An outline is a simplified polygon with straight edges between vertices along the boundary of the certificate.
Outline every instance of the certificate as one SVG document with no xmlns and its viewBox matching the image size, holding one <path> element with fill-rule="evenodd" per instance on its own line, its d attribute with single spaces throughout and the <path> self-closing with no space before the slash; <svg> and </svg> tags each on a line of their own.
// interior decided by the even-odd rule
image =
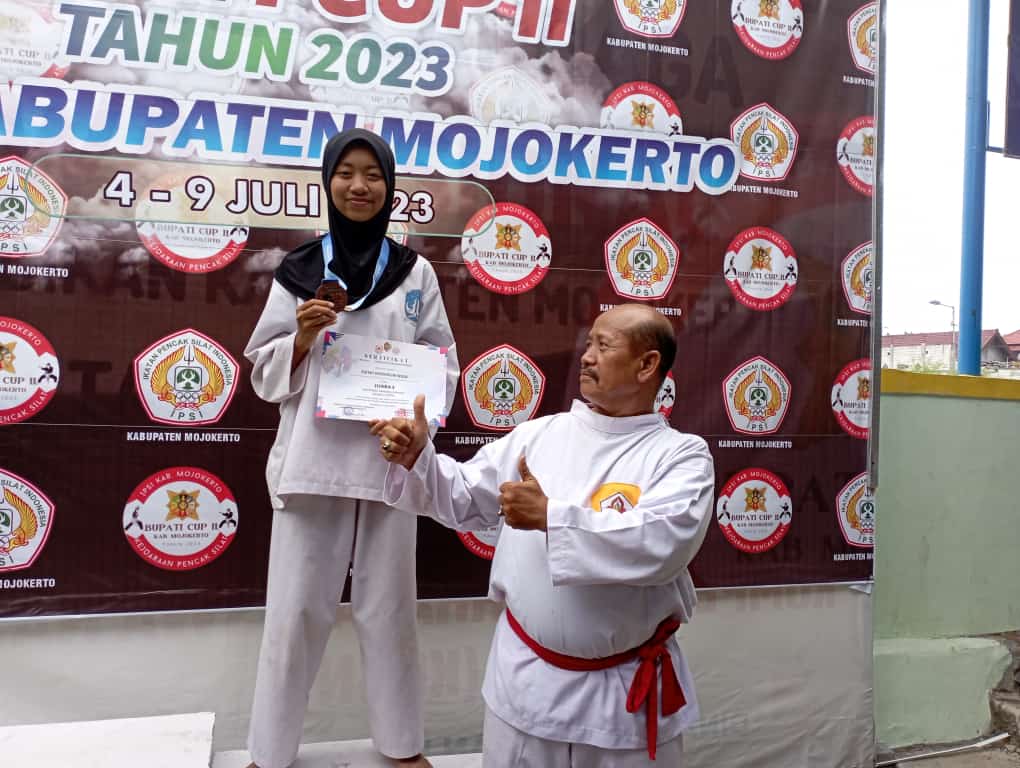
<svg viewBox="0 0 1020 768">
<path fill-rule="evenodd" d="M 430 424 L 445 426 L 447 348 L 326 331 L 324 337 L 316 416 L 322 418 L 368 421 L 374 419 L 413 418 L 413 401 L 418 394 L 425 394 L 425 415 Z"/>
</svg>

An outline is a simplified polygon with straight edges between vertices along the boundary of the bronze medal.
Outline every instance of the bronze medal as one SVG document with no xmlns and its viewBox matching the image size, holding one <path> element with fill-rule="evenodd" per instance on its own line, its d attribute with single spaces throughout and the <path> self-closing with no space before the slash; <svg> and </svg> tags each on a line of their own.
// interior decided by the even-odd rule
<svg viewBox="0 0 1020 768">
<path fill-rule="evenodd" d="M 324 280 L 320 285 L 314 298 L 331 302 L 333 310 L 338 313 L 344 311 L 347 304 L 348 296 L 346 290 L 335 280 Z"/>
</svg>

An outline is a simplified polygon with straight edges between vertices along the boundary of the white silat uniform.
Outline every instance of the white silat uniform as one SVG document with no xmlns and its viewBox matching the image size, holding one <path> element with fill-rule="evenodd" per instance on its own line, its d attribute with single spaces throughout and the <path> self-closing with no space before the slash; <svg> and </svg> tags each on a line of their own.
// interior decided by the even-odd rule
<svg viewBox="0 0 1020 768">
<path fill-rule="evenodd" d="M 448 527 L 465 530 L 489 528 L 499 524 L 499 484 L 519 480 L 518 459 L 524 453 L 529 468 L 549 499 L 547 532 L 501 528 L 492 565 L 489 596 L 504 603 L 529 636 L 550 651 L 587 659 L 611 656 L 644 644 L 667 617 L 689 622 L 697 597 L 686 567 L 700 547 L 710 520 L 714 485 L 713 463 L 704 439 L 673 430 L 659 413 L 617 418 L 599 415 L 576 400 L 569 412 L 524 423 L 508 435 L 481 448 L 472 460 L 460 465 L 428 444 L 410 472 L 394 464 L 387 475 L 385 500 L 399 509 L 429 514 Z M 554 768 L 556 748 L 585 744 L 592 757 L 583 765 L 676 765 L 671 756 L 679 755 L 682 731 L 699 717 L 692 678 L 675 638 L 666 643 L 687 703 L 674 716 L 658 718 L 659 762 L 648 762 L 645 710 L 629 713 L 625 707 L 637 660 L 599 671 L 571 672 L 542 661 L 511 628 L 504 612 L 494 634 L 482 692 L 488 708 L 485 765 Z M 533 745 L 506 736 L 515 731 L 534 739 Z"/>
<path fill-rule="evenodd" d="M 415 519 L 382 503 L 382 488 L 387 466 L 366 423 L 314 417 L 321 364 L 322 333 L 295 372 L 290 373 L 299 299 L 275 280 L 265 307 L 244 353 L 253 364 L 252 383 L 258 397 L 280 405 L 280 425 L 265 471 L 274 510 L 267 593 L 267 607 L 248 748 L 259 768 L 286 768 L 297 756 L 309 694 L 335 620 L 336 608 L 353 558 L 351 594 L 353 618 L 360 644 L 372 738 L 381 753 L 402 758 L 421 752 L 424 745 L 422 699 L 416 629 Z M 408 275 L 393 293 L 366 309 L 342 313 L 330 329 L 353 334 L 448 347 L 447 412 L 455 396 L 459 371 L 454 342 L 433 267 L 420 255 Z"/>
</svg>

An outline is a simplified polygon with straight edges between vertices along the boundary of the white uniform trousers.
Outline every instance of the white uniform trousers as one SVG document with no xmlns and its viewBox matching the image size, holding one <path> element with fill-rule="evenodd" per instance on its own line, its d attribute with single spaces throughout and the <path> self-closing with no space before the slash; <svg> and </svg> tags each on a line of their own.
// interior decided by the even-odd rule
<svg viewBox="0 0 1020 768">
<path fill-rule="evenodd" d="M 274 511 L 270 552 L 264 632 L 260 651 L 248 745 L 252 760 L 261 768 L 286 768 L 296 759 L 311 689 L 336 619 L 336 610 L 353 556 L 351 596 L 353 619 L 360 647 L 371 735 L 377 749 L 386 756 L 399 758 L 417 755 L 424 747 L 422 688 L 417 644 L 415 555 L 417 518 L 378 502 L 322 496 L 291 496 L 285 509 Z"/>
<path fill-rule="evenodd" d="M 682 736 L 657 746 L 656 761 L 651 761 L 647 749 L 609 749 L 589 745 L 554 741 L 530 735 L 513 727 L 486 708 L 483 730 L 483 768 L 679 768 L 682 764 Z"/>
</svg>

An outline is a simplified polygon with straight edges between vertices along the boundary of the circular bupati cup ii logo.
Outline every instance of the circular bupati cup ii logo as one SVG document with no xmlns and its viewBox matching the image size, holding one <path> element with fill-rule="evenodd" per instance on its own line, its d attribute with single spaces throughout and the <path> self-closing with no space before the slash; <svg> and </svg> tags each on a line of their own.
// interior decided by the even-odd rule
<svg viewBox="0 0 1020 768">
<path fill-rule="evenodd" d="M 488 74 L 472 86 L 469 98 L 471 114 L 478 120 L 485 123 L 495 120 L 511 121 L 518 124 L 534 122 L 549 124 L 553 111 L 553 105 L 543 92 L 540 84 L 524 72 L 514 67 L 504 67 Z"/>
<path fill-rule="evenodd" d="M 833 385 L 831 393 L 831 404 L 834 415 L 844 431 L 856 438 L 867 439 L 869 435 L 869 420 L 871 404 L 871 375 L 870 360 L 862 358 L 848 364 L 840 371 Z"/>
<path fill-rule="evenodd" d="M 740 41 L 755 55 L 768 60 L 779 60 L 789 57 L 800 43 L 803 33 L 804 17 L 801 0 L 731 0 L 731 19 Z"/>
<path fill-rule="evenodd" d="M 676 276 L 679 259 L 679 249 L 676 243 L 651 220 L 644 217 L 624 225 L 606 240 L 604 247 L 606 266 L 614 291 L 622 297 L 644 300 L 655 300 L 663 298 L 671 288 Z"/>
<path fill-rule="evenodd" d="M 0 257 L 23 257 L 39 255 L 45 252 L 54 240 L 61 226 L 67 199 L 66 195 L 52 179 L 17 156 L 8 156 L 0 160 Z"/>
<path fill-rule="evenodd" d="M 657 393 L 655 401 L 655 410 L 669 420 L 676 401 L 677 396 L 675 379 L 672 372 L 668 372 Z"/>
<path fill-rule="evenodd" d="M 0 316 L 0 425 L 20 422 L 37 414 L 48 404 L 55 394 L 60 378 L 60 366 L 53 348 L 49 341 L 34 327 L 14 318 Z"/>
<path fill-rule="evenodd" d="M 4 469 L 0 469 L 0 572 L 14 571 L 30 567 L 40 555 L 49 536 L 52 526 L 55 509 L 54 505 L 47 496 L 30 482 Z"/>
<path fill-rule="evenodd" d="M 544 390 L 546 377 L 534 362 L 520 351 L 508 345 L 500 345 L 482 354 L 468 365 L 462 377 L 463 394 L 471 420 L 477 426 L 485 429 L 508 431 L 531 418 L 539 407 Z"/>
<path fill-rule="evenodd" d="M 868 487 L 868 475 L 865 471 L 848 482 L 839 493 L 836 500 L 836 512 L 841 531 L 847 544 L 851 546 L 863 548 L 873 548 L 875 540 L 876 510 L 874 498 Z"/>
<path fill-rule="evenodd" d="M 216 341 L 193 329 L 186 329 L 167 336 L 155 342 L 134 359 L 134 368 L 136 392 L 150 419 L 156 422 L 181 425 L 199 425 L 217 422 L 229 406 L 236 389 L 238 365 L 232 356 Z"/>
<path fill-rule="evenodd" d="M 788 489 L 780 478 L 770 471 L 760 468 L 748 468 L 731 477 L 720 492 L 716 507 L 717 522 L 728 542 L 738 550 L 748 553 L 761 553 L 773 549 L 785 536 L 790 528 L 792 520 L 792 503 Z"/>
<path fill-rule="evenodd" d="M 211 272 L 223 268 L 235 260 L 247 243 L 249 231 L 247 227 L 236 225 L 189 224 L 158 222 L 139 222 L 136 226 L 139 237 L 146 250 L 160 262 L 177 271 L 198 274 Z"/>
<path fill-rule="evenodd" d="M 873 275 L 873 243 L 869 241 L 858 246 L 845 257 L 841 265 L 841 275 L 844 295 L 849 306 L 854 312 L 871 315 L 872 307 Z"/>
<path fill-rule="evenodd" d="M 197 467 L 172 467 L 150 475 L 135 488 L 124 507 L 123 518 L 124 533 L 132 549 L 145 561 L 164 570 L 177 571 L 192 570 L 208 564 L 220 557 L 231 544 L 239 524 L 237 504 L 230 489 L 215 475 Z"/>
<path fill-rule="evenodd" d="M 242 224 L 225 225 L 189 222 L 191 202 L 184 189 L 188 179 L 183 174 L 160 177 L 144 192 L 137 207 L 136 228 L 140 241 L 151 255 L 169 268 L 185 273 L 200 274 L 222 269 L 234 261 L 246 246 L 250 229 Z M 160 206 L 157 212 L 150 200 L 154 190 L 159 194 L 169 195 L 169 202 Z M 161 219 L 152 222 L 146 218 Z"/>
<path fill-rule="evenodd" d="M 735 119 L 731 125 L 730 133 L 732 141 L 739 147 L 742 159 L 740 175 L 752 179 L 767 181 L 780 181 L 787 177 L 795 160 L 799 144 L 799 134 L 789 119 L 765 102 L 750 108 Z"/>
<path fill-rule="evenodd" d="M 870 116 L 862 116 L 851 121 L 844 129 L 837 143 L 837 161 L 843 174 L 850 186 L 863 195 L 872 196 L 873 190 L 875 159 L 875 141 L 874 118 Z"/>
<path fill-rule="evenodd" d="M 752 227 L 738 234 L 730 244 L 725 257 L 723 273 L 731 292 L 740 303 L 751 309 L 762 311 L 773 310 L 785 304 L 794 291 L 798 280 L 798 262 L 792 246 L 782 235 L 767 227 Z"/>
<path fill-rule="evenodd" d="M 609 128 L 632 131 L 647 131 L 679 136 L 683 134 L 682 120 L 679 109 L 671 97 L 661 88 L 648 82 L 637 81 L 626 83 L 615 89 L 606 99 L 603 105 L 600 122 L 602 128 Z"/>
<path fill-rule="evenodd" d="M 473 554 L 485 560 L 493 560 L 500 530 L 498 526 L 493 528 L 477 531 L 464 532 L 458 531 L 457 535 L 463 545 Z"/>
<path fill-rule="evenodd" d="M 61 54 L 61 46 L 64 30 L 64 23 L 55 17 L 50 8 L 41 3 L 13 3 L 6 3 L 0 22 L 0 69 L 4 74 L 4 80 L 10 82 L 26 77 L 44 77 L 63 78 L 69 68 L 69 63 Z"/>
<path fill-rule="evenodd" d="M 779 430 L 788 410 L 792 391 L 789 380 L 780 368 L 762 356 L 757 356 L 736 367 L 723 382 L 722 389 L 727 415 L 734 431 L 747 434 L 769 434 Z"/>
<path fill-rule="evenodd" d="M 874 76 L 877 69 L 877 60 L 879 45 L 878 6 L 877 2 L 869 2 L 857 9 L 849 18 L 847 24 L 848 40 L 851 56 L 856 67 L 870 75 Z"/>
<path fill-rule="evenodd" d="M 496 204 L 494 222 L 492 206 L 484 207 L 474 214 L 466 225 L 461 242 L 461 255 L 470 274 L 483 286 L 492 292 L 504 294 L 519 294 L 529 291 L 544 279 L 549 270 L 552 256 L 549 232 L 539 217 L 529 209 L 518 204 L 502 202 Z"/>
<path fill-rule="evenodd" d="M 640 36 L 652 38 L 670 37 L 674 35 L 684 16 L 689 0 L 614 0 L 616 12 L 622 26 L 629 31 Z"/>
</svg>

